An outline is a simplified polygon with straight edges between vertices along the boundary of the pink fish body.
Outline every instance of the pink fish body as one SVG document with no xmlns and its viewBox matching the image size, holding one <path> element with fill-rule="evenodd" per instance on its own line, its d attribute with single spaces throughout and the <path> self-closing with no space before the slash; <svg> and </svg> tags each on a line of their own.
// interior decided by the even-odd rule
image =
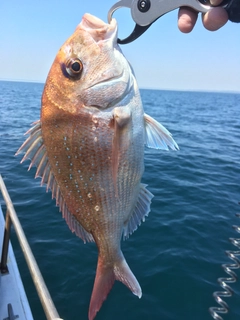
<svg viewBox="0 0 240 320">
<path fill-rule="evenodd" d="M 51 191 L 70 229 L 86 242 L 95 241 L 99 252 L 97 270 L 89 310 L 89 319 L 93 320 L 107 296 L 115 280 L 121 281 L 136 295 L 140 298 L 142 294 L 140 286 L 125 260 L 120 246 L 121 238 L 128 238 L 137 228 L 149 213 L 152 195 L 140 181 L 144 170 L 144 146 L 161 149 L 179 149 L 167 130 L 159 123 L 144 113 L 139 92 L 132 69 L 122 53 L 117 43 L 117 26 L 114 18 L 109 25 L 86 13 L 76 30 L 60 49 L 50 70 L 45 86 L 42 99 L 41 119 L 28 132 L 30 136 L 19 150 L 25 152 L 24 160 L 28 158 L 32 160 L 30 166 L 37 165 L 37 176 L 42 177 L 42 184 L 46 184 Z"/>
</svg>

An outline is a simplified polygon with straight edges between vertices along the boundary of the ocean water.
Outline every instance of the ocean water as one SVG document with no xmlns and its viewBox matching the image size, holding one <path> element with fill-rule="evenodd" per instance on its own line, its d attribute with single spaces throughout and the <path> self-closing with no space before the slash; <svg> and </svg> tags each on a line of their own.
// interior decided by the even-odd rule
<svg viewBox="0 0 240 320">
<path fill-rule="evenodd" d="M 116 282 L 95 320 L 143 320 L 147 319 L 176 320 L 203 320 L 212 319 L 207 308 L 217 305 L 212 296 L 213 292 L 221 290 L 216 278 L 227 276 L 220 265 L 231 262 L 225 254 L 225 250 L 237 250 L 229 241 L 229 237 L 239 237 L 231 225 L 240 225 L 240 219 L 234 215 L 239 212 L 240 190 L 240 95 L 236 94 L 141 90 L 145 111 L 168 128 L 179 145 L 180 152 L 146 149 L 143 181 L 154 195 L 150 215 L 129 240 L 122 242 L 122 250 L 143 291 L 142 299 L 138 299 L 122 283 Z M 40 179 L 34 180 L 35 168 L 27 171 L 29 162 L 20 163 L 21 156 L 15 157 L 14 154 L 25 139 L 23 135 L 28 129 L 31 123 L 39 119 L 42 84 L 9 82 L 0 82 L 0 169 L 29 242 L 59 313 L 64 320 L 87 319 L 88 308 L 94 279 L 97 260 L 97 250 L 94 244 L 85 244 L 70 231 L 50 196 L 40 184 Z M 45 317 L 13 230 L 12 242 L 34 318 L 40 320 Z M 240 280 L 231 286 L 235 293 L 231 298 L 225 298 L 231 310 L 222 318 L 235 320 L 240 319 Z M 235 270 L 239 277 L 240 270 Z M 1 198 L 1 205 L 5 208 Z"/>
</svg>

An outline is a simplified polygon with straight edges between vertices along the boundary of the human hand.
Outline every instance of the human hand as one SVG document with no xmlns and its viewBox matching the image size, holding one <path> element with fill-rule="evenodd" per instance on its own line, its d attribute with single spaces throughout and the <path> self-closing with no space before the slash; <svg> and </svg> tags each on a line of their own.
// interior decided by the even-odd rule
<svg viewBox="0 0 240 320">
<path fill-rule="evenodd" d="M 211 31 L 215 31 L 222 27 L 224 25 L 225 25 L 228 20 L 228 15 L 226 10 L 220 7 L 216 7 L 211 10 L 206 13 L 207 14 L 202 14 L 202 20 L 203 24 L 206 29 Z M 199 13 L 190 8 L 186 7 L 183 7 L 179 9 L 178 18 L 178 27 L 180 31 L 184 33 L 188 33 L 191 32 L 194 27 L 197 20 L 198 14 Z M 215 6 L 219 5 L 222 1 L 223 0 L 210 0 L 211 4 Z"/>
</svg>

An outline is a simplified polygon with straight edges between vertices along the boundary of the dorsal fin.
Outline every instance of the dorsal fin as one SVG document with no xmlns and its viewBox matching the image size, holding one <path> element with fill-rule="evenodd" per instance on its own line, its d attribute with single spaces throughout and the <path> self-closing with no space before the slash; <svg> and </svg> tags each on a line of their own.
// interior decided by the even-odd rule
<svg viewBox="0 0 240 320">
<path fill-rule="evenodd" d="M 146 189 L 147 185 L 141 184 L 139 193 L 136 205 L 131 216 L 124 227 L 123 234 L 123 238 L 124 240 L 128 238 L 141 224 L 141 221 L 145 222 L 145 217 L 149 215 L 148 214 L 150 211 L 150 206 L 152 197 L 153 199 L 153 194 L 149 191 Z"/>
<path fill-rule="evenodd" d="M 69 211 L 62 195 L 60 188 L 57 183 L 48 160 L 47 152 L 43 142 L 42 134 L 41 129 L 41 124 L 40 120 L 36 122 L 35 121 L 34 126 L 25 134 L 31 134 L 15 154 L 17 155 L 25 151 L 25 155 L 21 161 L 21 163 L 27 159 L 31 159 L 31 162 L 28 169 L 29 171 L 33 165 L 37 167 L 37 169 L 35 177 L 41 177 L 41 185 L 46 184 L 47 191 L 50 189 L 52 192 L 52 198 L 56 198 L 56 204 L 61 212 L 63 217 L 66 221 L 71 231 L 73 232 L 85 242 L 94 242 L 93 236 L 85 230 L 75 218 Z"/>
<path fill-rule="evenodd" d="M 179 148 L 177 144 L 172 137 L 171 133 L 163 126 L 153 118 L 146 114 L 144 114 L 145 126 L 145 130 L 146 134 L 145 143 L 147 147 L 152 148 L 158 149 L 169 150 L 169 148 L 173 150 L 179 150 Z"/>
</svg>

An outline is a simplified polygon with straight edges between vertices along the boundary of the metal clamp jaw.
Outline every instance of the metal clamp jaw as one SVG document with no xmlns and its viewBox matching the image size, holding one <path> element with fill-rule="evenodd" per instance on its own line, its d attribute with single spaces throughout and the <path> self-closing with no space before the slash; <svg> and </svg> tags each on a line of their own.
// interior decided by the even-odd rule
<svg viewBox="0 0 240 320">
<path fill-rule="evenodd" d="M 195 11 L 205 13 L 212 9 L 208 0 L 151 0 L 121 0 L 112 6 L 108 13 L 108 21 L 110 22 L 112 18 L 113 13 L 118 9 L 122 7 L 126 7 L 131 9 L 131 13 L 132 17 L 136 24 L 136 25 L 132 33 L 126 38 L 122 40 L 118 39 L 118 43 L 122 44 L 126 44 L 131 42 L 137 39 L 141 35 L 150 27 L 152 23 L 165 14 L 171 11 L 179 8 L 185 6 L 194 9 Z M 225 8 L 227 6 L 228 0 L 222 1 L 221 7 Z"/>
</svg>

